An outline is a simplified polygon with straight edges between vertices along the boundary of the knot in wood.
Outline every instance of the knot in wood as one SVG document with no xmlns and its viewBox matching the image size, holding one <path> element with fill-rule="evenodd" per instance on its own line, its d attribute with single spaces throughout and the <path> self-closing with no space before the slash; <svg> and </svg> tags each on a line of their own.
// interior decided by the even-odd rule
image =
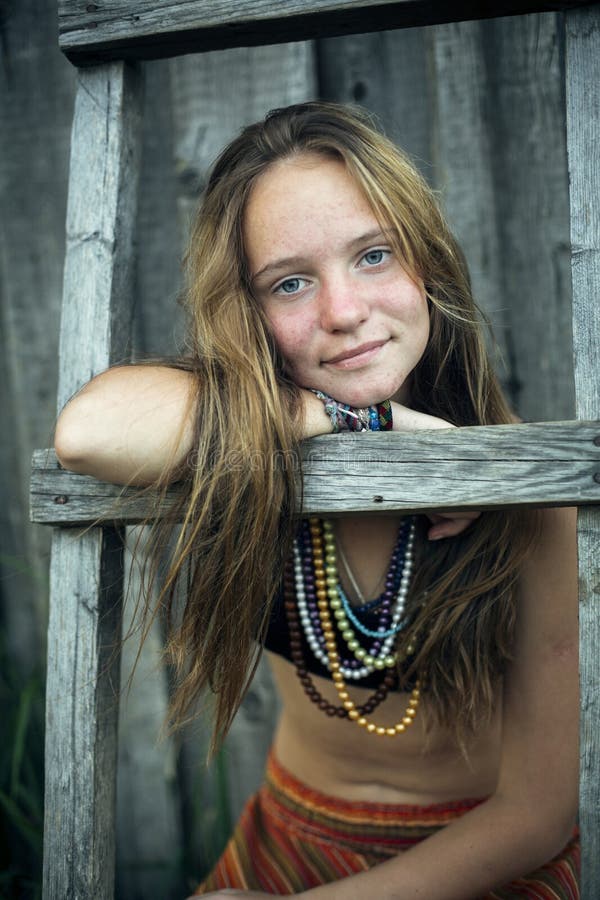
<svg viewBox="0 0 600 900">
<path fill-rule="evenodd" d="M 69 500 L 68 496 L 64 495 L 59 495 L 55 497 L 54 498 L 54 503 L 59 505 L 63 505 L 68 504 Z"/>
<path fill-rule="evenodd" d="M 379 495 L 375 495 L 373 498 L 373 502 L 376 503 L 382 503 L 384 500 L 383 496 Z"/>
</svg>

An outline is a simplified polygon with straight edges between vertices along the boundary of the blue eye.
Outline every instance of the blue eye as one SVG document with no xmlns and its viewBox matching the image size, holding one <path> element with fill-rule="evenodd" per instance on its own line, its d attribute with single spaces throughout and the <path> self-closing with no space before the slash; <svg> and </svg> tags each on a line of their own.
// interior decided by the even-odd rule
<svg viewBox="0 0 600 900">
<path fill-rule="evenodd" d="M 274 288 L 274 292 L 277 293 L 291 295 L 299 291 L 302 287 L 305 279 L 295 277 L 286 279 Z"/>
<path fill-rule="evenodd" d="M 390 254 L 390 250 L 378 249 L 373 249 L 364 254 L 360 261 L 363 262 L 368 266 L 376 266 L 381 264 L 384 260 L 386 256 Z"/>
</svg>

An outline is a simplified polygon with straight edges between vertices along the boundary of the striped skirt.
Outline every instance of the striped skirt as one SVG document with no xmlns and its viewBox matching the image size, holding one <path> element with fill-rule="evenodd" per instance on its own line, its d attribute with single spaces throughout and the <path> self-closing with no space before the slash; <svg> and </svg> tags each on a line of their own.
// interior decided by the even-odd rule
<svg viewBox="0 0 600 900">
<path fill-rule="evenodd" d="M 247 803 L 231 839 L 212 872 L 197 890 L 197 894 L 226 888 L 253 889 L 276 895 L 289 895 L 361 872 L 412 846 L 471 809 L 482 801 L 475 800 L 420 806 L 348 802 L 308 788 L 284 769 L 270 754 L 263 786 Z M 535 872 L 487 895 L 483 900 L 510 900 L 514 898 L 534 898 L 538 900 L 579 900 L 579 841 L 576 834 L 561 854 Z"/>
</svg>

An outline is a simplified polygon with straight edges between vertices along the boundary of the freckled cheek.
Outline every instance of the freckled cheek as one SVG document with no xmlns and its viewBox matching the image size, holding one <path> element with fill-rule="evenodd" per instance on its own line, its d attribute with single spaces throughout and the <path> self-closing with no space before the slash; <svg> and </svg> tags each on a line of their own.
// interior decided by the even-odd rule
<svg viewBox="0 0 600 900">
<path fill-rule="evenodd" d="M 399 314 L 408 322 L 421 325 L 425 329 L 429 330 L 429 308 L 425 295 L 418 290 L 415 290 L 403 298 L 402 309 Z"/>
<path fill-rule="evenodd" d="M 307 361 L 309 345 L 309 335 L 302 324 L 288 320 L 284 323 L 271 321 L 271 330 L 278 349 L 284 359 L 291 374 L 300 370 Z"/>
</svg>

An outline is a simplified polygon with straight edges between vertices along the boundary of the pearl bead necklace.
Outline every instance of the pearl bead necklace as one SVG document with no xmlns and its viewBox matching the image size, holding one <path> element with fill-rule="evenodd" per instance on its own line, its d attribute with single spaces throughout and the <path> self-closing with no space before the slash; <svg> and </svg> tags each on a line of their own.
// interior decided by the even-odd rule
<svg viewBox="0 0 600 900">
<path fill-rule="evenodd" d="M 291 657 L 304 692 L 310 701 L 318 706 L 321 711 L 329 717 L 348 718 L 348 711 L 342 706 L 336 706 L 323 697 L 314 684 L 306 667 L 302 651 L 301 631 L 295 595 L 292 559 L 288 559 L 284 572 L 284 606 L 289 628 Z M 384 676 L 379 686 L 374 692 L 358 709 L 361 715 L 370 715 L 378 705 L 385 700 L 389 692 L 396 685 L 396 673 L 389 670 Z M 326 636 L 333 639 L 335 635 L 331 632 Z M 326 595 L 324 591 L 318 599 L 323 599 Z"/>
<path fill-rule="evenodd" d="M 309 614 L 302 576 L 302 561 L 300 551 L 295 541 L 294 550 L 294 567 L 296 594 L 299 617 L 307 642 L 312 652 L 321 664 L 329 669 L 329 662 L 327 654 L 323 648 L 314 628 Z M 369 667 L 365 665 L 359 668 L 351 668 L 341 663 L 341 668 L 345 678 L 357 680 L 365 677 L 375 670 L 374 666 Z"/>
<path fill-rule="evenodd" d="M 415 523 L 411 521 L 404 557 L 402 576 L 394 604 L 391 625 L 388 629 L 379 628 L 378 632 L 365 628 L 352 611 L 340 585 L 335 566 L 328 562 L 325 568 L 330 606 L 337 621 L 338 628 L 351 651 L 359 661 L 363 662 L 368 672 L 394 666 L 398 660 L 397 653 L 391 653 L 395 638 L 402 627 L 401 622 L 409 589 L 414 560 L 413 551 L 415 535 Z M 364 635 L 383 641 L 380 652 L 374 655 L 366 652 L 361 646 L 351 626 L 350 621 Z M 325 548 L 335 546 L 332 523 L 324 520 L 323 525 Z"/>
<path fill-rule="evenodd" d="M 338 627 L 350 651 L 361 666 L 346 664 L 340 660 L 341 671 L 345 679 L 358 680 L 378 671 L 394 667 L 399 659 L 405 658 L 405 652 L 400 655 L 392 650 L 396 635 L 400 629 L 413 566 L 413 549 L 415 533 L 414 521 L 410 522 L 403 555 L 400 581 L 393 607 L 390 628 L 386 629 L 381 624 L 378 631 L 367 630 L 348 609 L 344 610 L 336 565 L 336 547 L 332 524 L 326 520 L 322 524 L 322 535 L 319 520 L 311 519 L 310 526 L 315 576 L 318 568 L 321 582 L 324 574 L 325 585 L 329 599 Z M 309 648 L 322 665 L 329 668 L 324 636 L 317 634 L 308 606 L 306 589 L 303 572 L 303 559 L 298 540 L 294 543 L 294 573 L 299 616 Z M 377 641 L 370 653 L 362 647 L 348 619 L 348 614 L 358 629 Z M 395 551 L 396 564 L 400 565 L 399 555 L 398 546 Z M 413 645 L 406 648 L 408 655 L 414 651 Z M 390 604 L 385 593 L 381 602 Z M 321 572 L 324 550 L 324 572 Z"/>
<path fill-rule="evenodd" d="M 318 520 L 311 520 L 310 525 L 313 547 L 314 584 L 321 629 L 325 647 L 328 667 L 332 674 L 332 679 L 342 705 L 336 708 L 321 696 L 314 686 L 303 661 L 300 647 L 298 614 L 303 610 L 306 619 L 306 596 L 302 574 L 302 558 L 297 542 L 294 554 L 294 574 L 286 568 L 286 595 L 285 606 L 290 628 L 292 654 L 297 673 L 307 697 L 329 716 L 347 718 L 376 736 L 395 736 L 404 732 L 414 720 L 420 700 L 420 680 L 416 682 L 403 717 L 393 726 L 376 725 L 367 718 L 377 705 L 385 699 L 394 679 L 393 671 L 389 668 L 380 687 L 363 706 L 357 706 L 349 696 L 337 648 L 330 612 L 328 598 L 329 587 L 326 575 L 323 549 L 328 550 L 325 555 L 328 565 L 336 562 L 330 540 L 324 541 L 328 534 L 333 539 L 332 527 L 322 535 Z M 296 593 L 296 603 L 289 592 L 291 586 L 299 587 L 304 596 L 299 600 Z M 318 648 L 322 652 L 317 638 L 315 638 Z"/>
</svg>

